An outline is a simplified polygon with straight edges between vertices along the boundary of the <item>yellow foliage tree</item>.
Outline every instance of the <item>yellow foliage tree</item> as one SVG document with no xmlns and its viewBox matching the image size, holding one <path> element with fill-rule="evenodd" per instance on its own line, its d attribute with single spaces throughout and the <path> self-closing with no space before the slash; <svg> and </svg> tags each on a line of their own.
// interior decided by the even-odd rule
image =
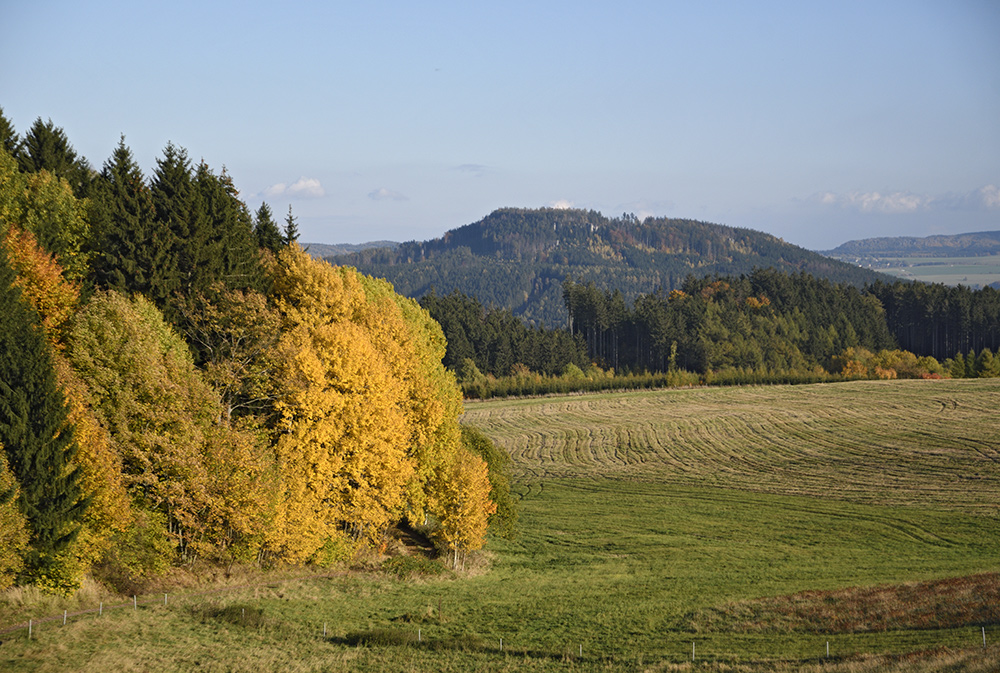
<svg viewBox="0 0 1000 673">
<path fill-rule="evenodd" d="M 272 267 L 273 297 L 284 322 L 279 348 L 280 418 L 275 446 L 280 470 L 282 499 L 269 535 L 269 546 L 287 561 L 304 561 L 348 538 L 375 544 L 387 527 L 404 516 L 421 525 L 429 512 L 448 529 L 448 544 L 465 551 L 481 547 L 489 514 L 493 510 L 483 461 L 464 450 L 457 418 L 462 410 L 460 392 L 454 378 L 440 363 L 446 347 L 441 329 L 418 304 L 397 294 L 389 283 L 315 260 L 293 244 L 280 252 Z"/>
<path fill-rule="evenodd" d="M 443 510 L 439 534 L 451 553 L 453 567 L 457 567 L 460 558 L 469 552 L 482 548 L 489 523 L 489 518 L 496 510 L 496 506 L 490 498 L 490 487 L 486 461 L 463 448 L 456 456 L 447 473 L 441 489 Z"/>
<path fill-rule="evenodd" d="M 10 586 L 23 566 L 22 553 L 27 546 L 29 538 L 26 519 L 18 507 L 18 484 L 9 467 L 3 447 L 0 444 L 0 591 Z"/>
<path fill-rule="evenodd" d="M 368 325 L 369 306 L 357 272 L 314 261 L 294 244 L 281 252 L 273 268 L 273 292 L 285 325 L 279 348 L 279 378 L 282 390 L 277 406 L 280 417 L 276 449 L 283 495 L 268 544 L 289 562 L 305 561 L 331 540 L 349 535 L 372 542 L 404 511 L 406 488 L 414 469 L 407 451 L 409 436 L 405 412 L 405 385 L 393 373 L 393 359 L 398 356 Z"/>
</svg>

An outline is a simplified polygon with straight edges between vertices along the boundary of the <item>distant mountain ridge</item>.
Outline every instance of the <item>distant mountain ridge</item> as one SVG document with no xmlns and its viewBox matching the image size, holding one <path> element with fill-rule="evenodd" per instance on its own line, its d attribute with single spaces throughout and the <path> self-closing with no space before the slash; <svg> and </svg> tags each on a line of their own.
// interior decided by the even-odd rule
<svg viewBox="0 0 1000 673">
<path fill-rule="evenodd" d="M 300 243 L 301 247 L 314 257 L 319 259 L 323 259 L 340 255 L 348 254 L 372 248 L 390 248 L 398 246 L 400 242 L 381 240 L 357 244 L 332 244 L 310 243 Z"/>
<path fill-rule="evenodd" d="M 910 257 L 915 256 L 938 257 L 955 257 L 993 255 L 1000 254 L 1000 231 L 986 231 L 949 235 L 934 235 L 926 237 L 886 237 L 852 240 L 822 254 L 836 258 L 848 258 L 877 256 L 884 257 Z"/>
<path fill-rule="evenodd" d="M 668 292 L 679 287 L 687 276 L 748 274 L 756 267 L 773 267 L 786 272 L 804 271 L 821 278 L 858 285 L 886 278 L 880 274 L 822 256 L 758 231 L 684 219 L 650 218 L 641 221 L 632 214 L 610 219 L 595 211 L 554 209 L 504 209 L 495 211 L 480 221 L 449 231 L 439 238 L 422 242 L 411 241 L 392 248 L 370 249 L 329 258 L 334 263 L 354 266 L 366 274 L 387 278 L 405 296 L 420 297 L 432 289 L 441 295 L 457 290 L 479 299 L 483 304 L 507 308 L 524 319 L 552 326 L 566 323 L 568 315 L 562 298 L 562 283 L 566 278 L 593 283 L 601 290 L 620 290 L 627 300 L 659 289 Z"/>
</svg>

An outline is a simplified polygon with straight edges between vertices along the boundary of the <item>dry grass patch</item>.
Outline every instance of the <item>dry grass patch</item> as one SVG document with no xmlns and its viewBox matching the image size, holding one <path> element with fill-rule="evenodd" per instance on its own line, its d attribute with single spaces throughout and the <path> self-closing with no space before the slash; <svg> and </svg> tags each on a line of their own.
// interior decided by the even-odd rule
<svg viewBox="0 0 1000 673">
<path fill-rule="evenodd" d="M 746 633 L 763 632 L 786 633 L 791 631 L 826 634 L 872 632 L 913 629 L 938 629 L 1000 625 L 1000 573 L 984 573 L 970 576 L 912 583 L 867 587 L 854 587 L 833 591 L 808 591 L 787 595 L 733 603 L 695 612 L 690 619 L 690 627 L 697 632 L 728 631 Z"/>
</svg>

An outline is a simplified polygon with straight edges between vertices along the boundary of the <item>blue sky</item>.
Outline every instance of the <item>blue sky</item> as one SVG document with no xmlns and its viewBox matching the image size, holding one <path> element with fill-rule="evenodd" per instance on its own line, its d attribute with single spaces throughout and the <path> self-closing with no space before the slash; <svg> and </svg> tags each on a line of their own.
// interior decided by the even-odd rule
<svg viewBox="0 0 1000 673">
<path fill-rule="evenodd" d="M 282 217 L 291 204 L 305 241 L 326 243 L 426 239 L 479 219 L 498 207 L 574 206 L 604 212 L 691 218 L 763 230 L 811 249 L 827 249 L 853 238 L 1000 230 L 1000 4 L 994 0 L 826 2 L 333 2 L 74 2 L 7 0 L 1 10 L 5 36 L 0 42 L 0 107 L 21 133 L 39 116 L 64 128 L 75 149 L 100 168 L 123 134 L 147 176 L 169 140 L 219 171 L 225 164 L 252 210 L 264 199 Z"/>
</svg>

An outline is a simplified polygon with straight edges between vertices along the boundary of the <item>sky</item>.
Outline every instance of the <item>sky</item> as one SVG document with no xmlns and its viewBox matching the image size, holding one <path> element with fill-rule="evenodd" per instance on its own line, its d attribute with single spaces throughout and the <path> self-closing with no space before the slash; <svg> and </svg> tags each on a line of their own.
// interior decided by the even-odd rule
<svg viewBox="0 0 1000 673">
<path fill-rule="evenodd" d="M 460 2 L 128 1 L 0 0 L 0 108 L 21 134 L 39 117 L 63 128 L 76 151 L 99 170 L 122 136 L 149 177 L 168 141 L 186 149 L 192 160 L 228 171 L 252 211 L 266 201 L 281 220 L 291 207 L 305 243 L 428 240 L 504 207 L 566 207 L 700 220 L 764 231 L 806 248 L 822 251 L 857 238 L 1000 230 L 1000 2 L 993 0 L 787 2 L 551 1 Z"/>
</svg>

